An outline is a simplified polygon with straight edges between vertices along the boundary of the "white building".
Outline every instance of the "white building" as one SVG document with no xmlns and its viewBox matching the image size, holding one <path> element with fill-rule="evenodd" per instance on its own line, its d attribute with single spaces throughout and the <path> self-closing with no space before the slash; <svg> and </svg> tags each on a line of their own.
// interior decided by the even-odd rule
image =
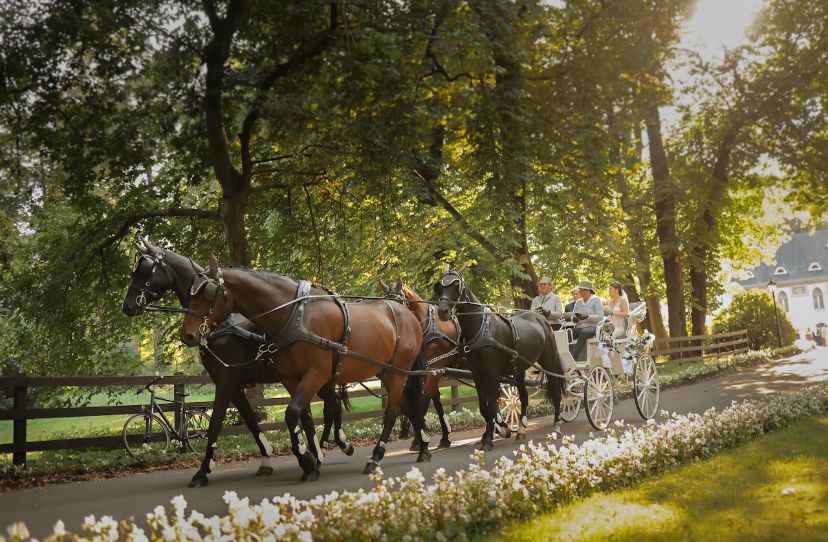
<svg viewBox="0 0 828 542">
<path fill-rule="evenodd" d="M 817 323 L 828 323 L 828 315 L 825 308 L 828 295 L 828 228 L 811 233 L 796 233 L 789 241 L 780 246 L 775 256 L 775 264 L 771 265 L 763 264 L 749 271 L 747 279 L 735 281 L 746 289 L 757 288 L 767 289 L 771 277 L 776 283 L 776 295 L 779 308 L 785 311 L 796 329 L 803 335 L 807 327 L 814 331 Z"/>
</svg>

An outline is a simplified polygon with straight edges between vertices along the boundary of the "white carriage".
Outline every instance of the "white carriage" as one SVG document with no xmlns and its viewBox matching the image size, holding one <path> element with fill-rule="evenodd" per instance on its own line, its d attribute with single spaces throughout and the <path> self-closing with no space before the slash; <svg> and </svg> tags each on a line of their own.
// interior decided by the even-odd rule
<svg viewBox="0 0 828 542">
<path fill-rule="evenodd" d="M 660 394 L 660 384 L 655 360 L 649 353 L 654 337 L 649 332 L 638 336 L 637 325 L 646 317 L 646 305 L 642 303 L 631 303 L 625 335 L 613 339 L 614 327 L 608 316 L 596 325 L 596 337 L 588 340 L 586 361 L 576 361 L 568 349 L 572 341 L 571 325 L 554 332 L 558 351 L 562 359 L 566 380 L 563 394 L 561 416 L 567 422 L 575 420 L 583 404 L 588 420 L 596 430 L 602 431 L 611 423 L 615 400 L 615 382 L 623 382 L 631 389 L 636 408 L 644 419 L 651 419 L 657 414 Z M 512 385 L 503 385 L 501 399 L 501 414 L 510 426 L 516 426 L 520 412 L 520 404 L 516 388 Z M 544 377 L 537 370 L 528 369 L 527 382 L 536 381 L 539 390 Z"/>
<path fill-rule="evenodd" d="M 657 414 L 660 394 L 660 382 L 655 361 L 649 352 L 654 338 L 648 331 L 645 335 L 637 335 L 637 325 L 646 315 L 646 305 L 642 303 L 631 303 L 625 335 L 613 339 L 614 327 L 608 316 L 596 325 L 596 337 L 588 340 L 586 361 L 576 361 L 570 352 L 571 333 L 567 328 L 555 332 L 557 348 L 562 359 L 567 378 L 562 403 L 562 418 L 568 422 L 576 418 L 583 403 L 589 423 L 597 430 L 604 430 L 612 420 L 616 390 L 614 382 L 622 381 L 631 389 L 635 405 L 640 415 L 645 419 L 653 418 Z"/>
</svg>

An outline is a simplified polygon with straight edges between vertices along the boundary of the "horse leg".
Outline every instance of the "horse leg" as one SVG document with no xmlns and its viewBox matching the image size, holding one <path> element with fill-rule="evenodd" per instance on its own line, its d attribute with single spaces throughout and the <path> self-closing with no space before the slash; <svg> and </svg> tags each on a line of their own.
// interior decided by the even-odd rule
<svg viewBox="0 0 828 542">
<path fill-rule="evenodd" d="M 494 374 L 491 379 L 480 387 L 478 389 L 483 391 L 481 398 L 482 409 L 481 407 L 481 414 L 486 422 L 486 427 L 481 442 L 481 449 L 484 451 L 490 451 L 493 446 L 494 431 L 497 419 L 500 415 L 498 411 L 499 388 L 499 378 Z"/>
<path fill-rule="evenodd" d="M 309 406 L 303 410 L 300 416 L 300 420 L 307 442 L 311 443 L 310 450 L 317 462 L 317 469 L 320 467 L 324 459 L 324 454 L 317 436 L 315 433 L 315 428 L 310 409 L 310 406 Z"/>
<path fill-rule="evenodd" d="M 355 448 L 347 439 L 346 435 L 342 428 L 342 411 L 341 406 L 342 402 L 340 396 L 335 392 L 335 387 L 332 385 L 324 388 L 317 393 L 323 400 L 326 419 L 325 422 L 326 426 L 325 431 L 329 431 L 328 424 L 332 422 L 334 433 L 334 443 L 348 456 L 353 455 Z M 323 447 L 328 438 L 323 438 L 322 442 Z M 332 420 L 327 420 L 329 411 Z M 323 436 L 328 435 L 325 432 Z"/>
<path fill-rule="evenodd" d="M 324 422 L 322 435 L 320 438 L 320 442 L 322 449 L 333 449 L 335 444 L 342 447 L 340 443 L 346 441 L 345 437 L 339 435 L 341 428 L 341 417 L 343 405 L 341 398 L 337 393 L 333 382 L 331 382 L 324 387 L 317 394 L 323 401 L 323 414 Z M 332 443 L 330 439 L 330 435 L 333 428 L 335 435 Z"/>
<path fill-rule="evenodd" d="M 441 398 L 438 390 L 436 394 L 432 396 L 432 401 L 440 423 L 442 432 L 442 436 L 437 449 L 448 448 L 452 445 L 449 437 L 451 430 L 451 428 L 445 414 L 444 408 L 441 402 Z"/>
<path fill-rule="evenodd" d="M 215 465 L 214 458 L 215 451 L 217 447 L 217 442 L 225 417 L 227 408 L 234 390 L 239 389 L 239 384 L 234 381 L 229 382 L 225 381 L 217 382 L 212 414 L 208 427 L 206 452 L 200 467 L 189 483 L 189 487 L 202 487 L 207 485 L 208 481 L 207 475 Z"/>
<path fill-rule="evenodd" d="M 260 450 L 261 458 L 260 466 L 256 472 L 256 476 L 268 475 L 272 474 L 273 470 L 271 463 L 271 458 L 273 451 L 273 447 L 269 442 L 265 434 L 261 429 L 257 418 L 242 388 L 238 388 L 234 393 L 231 400 L 253 436 Z"/>
<path fill-rule="evenodd" d="M 401 410 L 400 404 L 404 379 L 398 375 L 393 376 L 384 378 L 383 383 L 387 390 L 387 405 L 383 417 L 383 428 L 377 444 L 373 450 L 371 458 L 366 464 L 363 470 L 363 474 L 370 474 L 375 472 L 384 456 L 388 440 Z"/>
<path fill-rule="evenodd" d="M 285 411 L 285 420 L 291 440 L 291 449 L 303 471 L 301 481 L 318 479 L 319 474 L 317 459 L 307 448 L 301 420 L 304 410 L 309 408 L 311 399 L 316 391 L 316 382 L 311 382 L 307 374 L 291 394 L 291 400 Z"/>
<path fill-rule="evenodd" d="M 518 441 L 526 440 L 526 430 L 528 423 L 527 413 L 529 400 L 529 396 L 525 381 L 525 372 L 518 371 L 515 375 L 515 378 L 521 405 L 520 418 L 519 416 L 517 434 L 515 440 Z"/>
<path fill-rule="evenodd" d="M 505 439 L 511 438 L 511 429 L 505 419 L 503 418 L 497 403 L 498 403 L 502 392 L 502 387 L 498 384 L 496 391 L 497 395 L 496 395 L 494 408 L 495 410 L 495 424 L 494 429 L 498 435 Z"/>
<path fill-rule="evenodd" d="M 401 414 L 400 419 L 400 439 L 408 439 L 409 435 L 411 424 L 409 417 L 404 414 Z M 416 441 L 416 435 L 415 438 Z"/>
<path fill-rule="evenodd" d="M 561 405 L 563 388 L 566 382 L 561 378 L 551 376 L 547 376 L 548 380 L 554 380 L 554 384 L 547 387 L 551 392 L 551 397 L 555 415 L 554 419 L 553 432 L 559 435 L 561 434 Z"/>
</svg>

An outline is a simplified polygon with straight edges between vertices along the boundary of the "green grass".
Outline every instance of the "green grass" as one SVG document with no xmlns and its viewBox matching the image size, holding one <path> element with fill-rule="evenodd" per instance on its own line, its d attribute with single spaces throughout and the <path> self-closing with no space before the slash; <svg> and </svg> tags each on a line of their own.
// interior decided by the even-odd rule
<svg viewBox="0 0 828 542">
<path fill-rule="evenodd" d="M 702 462 L 680 468 L 629 490 L 599 494 L 540 517 L 527 523 L 513 524 L 483 540 L 531 541 L 561 539 L 583 542 L 608 540 L 667 541 L 727 540 L 810 541 L 828 540 L 828 415 L 800 422 L 790 427 L 764 436 L 744 446 Z"/>
</svg>

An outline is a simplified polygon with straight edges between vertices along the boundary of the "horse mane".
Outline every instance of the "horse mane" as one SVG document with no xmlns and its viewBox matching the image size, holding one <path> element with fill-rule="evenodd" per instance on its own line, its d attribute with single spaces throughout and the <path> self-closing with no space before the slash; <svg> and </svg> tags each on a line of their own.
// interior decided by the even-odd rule
<svg viewBox="0 0 828 542">
<path fill-rule="evenodd" d="M 409 300 L 422 301 L 422 298 L 410 287 L 406 284 L 404 284 L 402 290 L 404 297 Z"/>
<path fill-rule="evenodd" d="M 297 283 L 300 281 L 299 280 L 274 272 L 242 267 L 235 267 L 231 268 L 225 268 L 240 271 L 242 271 L 269 284 L 274 285 L 285 280 Z M 331 295 L 335 294 L 334 290 L 324 285 L 311 281 L 312 286 L 320 289 Z"/>
</svg>

